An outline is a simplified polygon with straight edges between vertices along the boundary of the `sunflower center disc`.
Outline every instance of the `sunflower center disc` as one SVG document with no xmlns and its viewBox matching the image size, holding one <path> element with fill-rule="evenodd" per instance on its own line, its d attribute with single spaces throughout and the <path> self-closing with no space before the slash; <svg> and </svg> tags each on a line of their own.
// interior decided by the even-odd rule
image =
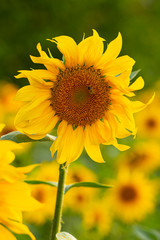
<svg viewBox="0 0 160 240">
<path fill-rule="evenodd" d="M 120 197 L 122 201 L 126 202 L 130 202 L 135 200 L 137 196 L 137 193 L 134 187 L 132 186 L 125 186 L 121 189 L 120 193 Z"/>
<path fill-rule="evenodd" d="M 109 90 L 109 86 L 105 79 L 101 74 L 100 70 L 96 70 L 92 67 L 81 66 L 77 65 L 76 67 L 66 68 L 65 71 L 61 71 L 57 77 L 57 81 L 54 84 L 53 88 L 51 88 L 51 95 L 52 93 L 51 101 L 51 105 L 53 109 L 60 118 L 60 119 L 65 120 L 70 124 L 74 126 L 85 126 L 93 123 L 97 120 L 102 118 L 105 112 L 108 108 L 110 104 Z"/>
</svg>

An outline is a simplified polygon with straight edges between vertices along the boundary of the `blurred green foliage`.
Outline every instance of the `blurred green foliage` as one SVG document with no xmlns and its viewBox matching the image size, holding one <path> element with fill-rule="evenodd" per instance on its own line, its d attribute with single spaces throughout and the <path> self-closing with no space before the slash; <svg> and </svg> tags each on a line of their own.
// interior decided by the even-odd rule
<svg viewBox="0 0 160 240">
<path fill-rule="evenodd" d="M 45 51 L 49 47 L 55 57 L 61 57 L 53 43 L 46 41 L 47 38 L 51 38 L 55 36 L 64 34 L 73 37 L 77 42 L 81 41 L 84 32 L 87 36 L 92 34 L 91 29 L 96 29 L 102 37 L 106 39 L 107 43 L 116 37 L 119 31 L 123 34 L 123 48 L 121 54 L 127 54 L 135 59 L 137 63 L 134 69 L 142 69 L 142 74 L 146 83 L 146 87 L 152 85 L 159 77 L 160 33 L 159 29 L 160 17 L 160 1 L 154 0 L 112 0 L 82 0 L 84 1 L 76 0 L 44 0 L 25 0 L 21 1 L 17 0 L 1 0 L 0 15 L 0 36 L 0 79 L 13 81 L 21 86 L 27 83 L 22 80 L 15 80 L 14 77 L 18 70 L 25 69 L 29 69 L 35 66 L 29 58 L 29 54 L 37 55 L 36 44 L 40 41 Z"/>
</svg>

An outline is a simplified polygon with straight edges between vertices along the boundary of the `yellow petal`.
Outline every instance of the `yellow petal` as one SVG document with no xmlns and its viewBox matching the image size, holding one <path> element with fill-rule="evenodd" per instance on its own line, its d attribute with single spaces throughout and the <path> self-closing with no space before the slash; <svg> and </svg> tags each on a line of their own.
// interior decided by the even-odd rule
<svg viewBox="0 0 160 240">
<path fill-rule="evenodd" d="M 50 88 L 54 85 L 53 84 L 52 82 L 47 82 L 42 79 L 40 75 L 38 75 L 36 74 L 38 73 L 33 70 L 23 70 L 18 72 L 21 72 L 16 76 L 15 77 L 19 79 L 20 78 L 28 78 L 28 80 L 30 83 L 32 85 L 39 88 Z"/>
<path fill-rule="evenodd" d="M 14 236 L 9 230 L 4 227 L 5 226 L 0 225 L 0 239 L 3 240 L 17 240 L 15 236 L 14 238 Z"/>
<path fill-rule="evenodd" d="M 29 122 L 27 126 L 23 128 L 24 132 L 31 135 L 32 134 L 46 134 L 50 132 L 55 126 L 59 120 L 59 118 L 56 114 L 55 116 L 54 110 L 53 112 L 52 110 L 48 113 L 45 111 L 43 115 L 39 118 L 34 119 L 30 121 Z"/>
<path fill-rule="evenodd" d="M 67 126 L 67 122 L 63 120 L 59 125 L 58 127 L 57 134 L 58 137 L 57 138 L 52 145 L 50 149 L 52 156 L 54 155 L 54 154 L 57 150 L 58 148 L 61 152 L 62 148 L 61 139 L 62 139 L 66 132 Z"/>
<path fill-rule="evenodd" d="M 90 158 L 96 162 L 103 163 L 104 163 L 104 162 L 100 149 L 99 145 L 92 144 L 90 140 L 90 138 L 88 134 L 89 133 L 84 130 L 85 139 L 84 140 L 84 144 L 86 151 Z"/>
<path fill-rule="evenodd" d="M 118 38 L 116 38 L 108 44 L 108 46 L 105 52 L 102 56 L 100 60 L 95 66 L 97 67 L 95 68 L 101 68 L 101 64 L 102 66 L 108 62 L 110 62 L 110 61 L 115 59 L 119 54 L 121 50 L 122 46 L 122 37 L 120 33 L 119 33 L 117 37 Z"/>
<path fill-rule="evenodd" d="M 50 89 L 44 89 L 35 87 L 31 85 L 26 85 L 28 86 L 25 86 L 18 90 L 18 91 L 15 98 L 16 101 L 32 101 L 36 99 L 37 98 L 42 97 L 40 96 L 45 95 L 47 100 L 48 99 L 51 97 L 51 93 Z"/>
<path fill-rule="evenodd" d="M 103 43 L 104 39 L 100 37 L 99 37 L 98 33 L 94 30 L 93 31 L 93 36 L 87 38 L 83 40 L 78 44 L 78 48 L 79 56 L 78 62 L 80 65 L 87 64 L 85 65 L 90 66 L 95 65 L 95 64 L 101 57 L 103 53 Z"/>
<path fill-rule="evenodd" d="M 139 101 L 132 101 L 131 104 L 132 104 L 131 107 L 132 112 L 135 113 L 140 111 L 144 109 L 153 102 L 155 96 L 155 92 L 152 97 L 150 99 L 146 104 Z"/>
<path fill-rule="evenodd" d="M 70 37 L 66 36 L 58 36 L 60 37 L 56 37 L 52 39 L 53 40 L 48 39 L 49 41 L 54 42 L 57 44 L 57 47 L 62 54 L 63 54 L 65 59 L 65 63 L 66 67 L 70 67 L 75 66 L 77 65 L 78 55 L 78 51 L 76 42 Z"/>
<path fill-rule="evenodd" d="M 37 46 L 37 48 L 40 54 L 40 57 L 38 57 L 30 56 L 33 62 L 36 63 L 44 64 L 44 65 L 49 71 L 55 73 L 53 74 L 58 74 L 59 70 L 59 69 L 64 70 L 65 68 L 64 64 L 59 59 L 47 57 L 49 56 L 43 51 L 42 50 L 40 43 L 38 43 Z"/>
<path fill-rule="evenodd" d="M 84 138 L 83 127 L 80 126 L 78 127 L 74 130 L 72 132 L 71 136 L 68 140 L 68 143 L 67 144 L 69 149 L 68 150 L 68 156 L 66 165 L 67 165 L 74 161 L 78 159 L 78 158 L 81 154 L 83 150 L 84 144 Z"/>
<path fill-rule="evenodd" d="M 129 86 L 128 90 L 133 91 L 142 89 L 144 86 L 144 81 L 142 77 L 139 77 L 133 84 Z"/>
<path fill-rule="evenodd" d="M 108 75 L 111 76 L 116 76 L 124 72 L 125 71 L 131 70 L 133 66 L 135 63 L 135 61 L 131 58 L 129 56 L 125 55 L 126 56 L 122 56 L 118 58 L 117 58 L 109 63 L 105 65 L 104 71 L 103 69 L 105 75 L 108 76 Z"/>
<path fill-rule="evenodd" d="M 45 101 L 46 97 L 47 96 L 43 96 L 41 97 L 36 99 L 33 103 L 31 102 L 27 103 L 22 107 L 21 108 L 18 112 L 15 118 L 15 124 L 18 129 L 18 125 L 23 121 L 26 121 L 31 119 L 39 117 L 50 105 L 50 101 Z"/>
<path fill-rule="evenodd" d="M 27 226 L 21 223 L 13 221 L 8 221 L 8 224 L 7 224 L 9 228 L 12 231 L 18 234 L 26 234 L 30 236 L 32 240 L 36 240 L 36 239 L 33 234 L 32 234 Z M 9 238 L 8 240 L 10 240 Z"/>
<path fill-rule="evenodd" d="M 5 126 L 5 124 L 0 124 L 0 133 L 2 131 Z"/>
<path fill-rule="evenodd" d="M 117 141 L 116 141 L 113 143 L 111 144 L 117 148 L 117 149 L 121 151 L 125 151 L 129 149 L 131 147 L 126 145 L 120 144 L 119 145 Z"/>
</svg>

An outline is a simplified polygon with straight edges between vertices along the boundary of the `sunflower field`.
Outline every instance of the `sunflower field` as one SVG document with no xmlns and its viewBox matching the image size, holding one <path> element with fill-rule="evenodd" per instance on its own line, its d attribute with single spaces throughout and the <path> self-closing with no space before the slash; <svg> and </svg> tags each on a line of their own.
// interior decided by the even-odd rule
<svg viewBox="0 0 160 240">
<path fill-rule="evenodd" d="M 160 89 L 159 58 L 160 52 L 160 33 L 159 29 L 160 21 L 160 2 L 155 0 L 92 0 L 77 1 L 23 0 L 2 0 L 0 11 L 1 36 L 0 41 L 0 155 L 0 240 L 137 240 L 160 240 Z"/>
</svg>

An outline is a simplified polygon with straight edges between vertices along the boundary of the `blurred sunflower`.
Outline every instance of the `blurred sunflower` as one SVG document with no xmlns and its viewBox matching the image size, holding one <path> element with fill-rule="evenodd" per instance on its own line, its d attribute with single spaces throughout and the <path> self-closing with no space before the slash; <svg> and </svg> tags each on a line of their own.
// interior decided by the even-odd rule
<svg viewBox="0 0 160 240">
<path fill-rule="evenodd" d="M 10 230 L 18 234 L 26 234 L 30 236 L 32 240 L 35 240 L 35 238 L 26 225 L 23 224 L 22 219 L 22 211 L 32 211 L 41 207 L 40 203 L 37 201 L 32 197 L 31 196 L 31 192 L 29 187 L 26 183 L 18 181 L 14 182 L 15 183 L 10 183 L 6 181 L 0 181 L 0 213 L 1 211 L 0 218 L 0 239 L 7 240 L 16 240 L 16 238 L 11 234 Z"/>
<path fill-rule="evenodd" d="M 41 211 L 37 210 L 30 212 L 26 212 L 24 215 L 25 220 L 29 223 L 33 223 L 39 225 L 43 224 L 49 219 L 50 221 L 53 217 L 54 213 L 54 207 L 56 200 L 56 195 L 57 189 L 51 186 L 43 184 L 39 184 L 37 185 L 32 185 L 31 188 L 31 195 L 37 200 L 43 204 L 43 205 L 40 210 Z M 38 169 L 31 174 L 29 175 L 28 179 L 32 180 L 30 179 L 45 181 L 50 181 L 57 182 L 58 180 L 58 164 L 55 162 L 47 163 L 49 162 L 45 162 L 41 164 L 41 165 Z"/>
<path fill-rule="evenodd" d="M 124 221 L 129 223 L 138 220 L 142 220 L 146 215 L 147 214 L 152 212 L 154 208 L 155 204 L 156 185 L 152 182 L 143 176 L 140 172 L 136 171 L 130 172 L 128 169 L 124 168 L 125 169 L 121 169 L 119 173 L 114 187 L 112 191 L 110 191 L 110 199 L 112 203 L 112 208 L 115 214 Z"/>
<path fill-rule="evenodd" d="M 21 71 L 17 78 L 28 78 L 30 85 L 24 87 L 18 91 L 16 100 L 23 101 L 24 105 L 18 112 L 15 120 L 15 124 L 18 130 L 26 134 L 33 139 L 38 139 L 42 138 L 54 128 L 58 123 L 57 138 L 51 147 L 52 156 L 57 150 L 57 160 L 60 164 L 64 163 L 68 164 L 78 158 L 81 154 L 84 147 L 90 158 L 97 162 L 104 162 L 100 149 L 100 144 L 113 145 L 120 150 L 126 150 L 129 146 L 119 145 L 116 138 L 123 138 L 132 134 L 135 135 L 136 131 L 133 113 L 142 110 L 147 105 L 138 101 L 130 101 L 127 97 L 134 96 L 133 91 L 143 88 L 144 84 L 143 78 L 139 77 L 134 83 L 130 85 L 130 75 L 135 61 L 128 56 L 122 56 L 117 58 L 121 50 L 122 44 L 121 34 L 119 33 L 117 38 L 110 43 L 104 53 L 103 38 L 99 37 L 97 32 L 93 29 L 93 35 L 81 41 L 78 45 L 71 37 L 63 36 L 56 37 L 50 41 L 54 42 L 63 55 L 63 61 L 52 57 L 52 55 L 48 56 L 41 48 L 40 44 L 36 45 L 41 57 L 35 57 L 31 56 L 32 62 L 43 64 L 47 68 L 42 70 L 41 69 L 26 71 Z"/>
<path fill-rule="evenodd" d="M 38 164 L 35 164 L 23 167 L 15 167 L 11 165 L 10 164 L 14 161 L 15 157 L 15 155 L 13 152 L 13 150 L 21 149 L 22 148 L 21 145 L 16 143 L 12 141 L 6 140 L 0 140 L 0 180 L 6 180 L 9 182 L 13 182 L 16 180 L 23 179 L 26 177 L 25 174 L 28 173 L 34 169 L 37 165 Z M 0 133 L 5 126 L 5 124 L 0 124 Z"/>
<path fill-rule="evenodd" d="M 118 166 L 121 167 L 122 167 L 122 165 L 129 167 L 132 170 L 138 169 L 146 172 L 150 172 L 154 170 L 160 166 L 160 150 L 159 145 L 157 142 L 153 141 L 148 141 L 150 142 L 142 142 L 135 144 L 131 151 L 126 152 L 126 154 L 121 157 L 118 162 Z"/>
<path fill-rule="evenodd" d="M 16 239 L 10 231 L 10 230 L 18 234 L 26 234 L 30 236 L 34 240 L 35 238 L 31 232 L 29 231 L 28 227 L 23 224 L 22 219 L 22 211 L 31 211 L 40 208 L 41 204 L 32 197 L 31 196 L 31 191 L 28 185 L 20 180 L 24 180 L 25 174 L 32 170 L 36 165 L 29 166 L 20 168 L 15 168 L 9 164 L 14 160 L 14 154 L 12 151 L 19 148 L 18 144 L 11 141 L 0 140 L 0 213 L 1 211 L 0 218 L 0 239 L 7 240 L 14 240 Z M 0 129 L 1 131 L 5 124 L 0 124 Z"/>
<path fill-rule="evenodd" d="M 140 113 L 137 114 L 136 118 L 136 122 L 138 126 L 138 136 L 148 138 L 160 138 L 160 107 L 159 109 L 160 103 L 159 93 L 157 90 L 156 95 L 156 96 L 152 104 L 145 109 L 145 110 Z M 145 99 L 146 99 L 149 94 L 150 96 L 150 91 L 148 91 L 141 96 Z"/>
<path fill-rule="evenodd" d="M 88 188 L 78 187 L 79 188 L 75 188 L 66 193 L 65 198 L 64 206 L 67 207 L 69 207 L 73 209 L 77 212 L 81 212 L 80 213 L 84 212 L 87 207 L 96 195 L 97 193 L 97 189 Z M 75 164 L 71 165 L 68 171 L 66 182 L 66 184 L 70 184 L 78 182 L 96 182 L 97 180 L 97 178 L 93 171 L 92 171 L 83 165 L 79 164 Z"/>
<path fill-rule="evenodd" d="M 83 222 L 84 228 L 89 229 L 91 229 L 97 227 L 97 228 L 100 233 L 100 234 L 104 235 L 108 234 L 111 228 L 112 222 L 112 214 L 109 208 L 110 206 L 107 202 L 102 199 L 97 200 L 93 201 L 92 201 L 83 212 Z"/>
<path fill-rule="evenodd" d="M 96 182 L 97 180 L 97 178 L 94 172 L 89 169 L 85 166 L 80 164 L 75 164 L 71 165 L 68 171 L 67 175 L 66 184 L 71 184 L 75 182 L 83 182 L 87 181 Z"/>
<path fill-rule="evenodd" d="M 14 124 L 14 119 L 17 111 L 21 105 L 19 101 L 18 105 L 17 102 L 14 101 L 15 96 L 18 90 L 17 86 L 13 84 L 3 81 L 0 84 L 0 122 L 6 123 L 5 124 L 5 126 L 2 131 L 1 134 L 2 135 L 6 134 L 12 131 L 16 130 Z"/>
</svg>

